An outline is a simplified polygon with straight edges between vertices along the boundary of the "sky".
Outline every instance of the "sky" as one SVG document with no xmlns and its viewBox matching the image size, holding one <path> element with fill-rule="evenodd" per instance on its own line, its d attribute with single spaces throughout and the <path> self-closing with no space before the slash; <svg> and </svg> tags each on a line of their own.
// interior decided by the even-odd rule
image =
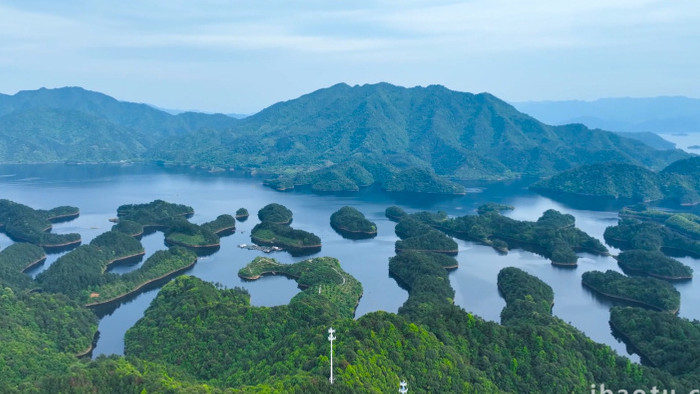
<svg viewBox="0 0 700 394">
<path fill-rule="evenodd" d="M 13 94 L 21 90 L 75 86 L 98 91 L 124 101 L 143 102 L 169 109 L 251 114 L 273 104 L 342 82 L 352 85 L 385 82 L 407 87 L 439 84 L 460 92 L 489 92 L 507 101 L 594 99 L 605 97 L 650 97 L 662 95 L 700 97 L 700 0 L 492 0 L 446 1 L 439 0 L 325 1 L 125 0 L 0 0 L 0 93 Z"/>
</svg>

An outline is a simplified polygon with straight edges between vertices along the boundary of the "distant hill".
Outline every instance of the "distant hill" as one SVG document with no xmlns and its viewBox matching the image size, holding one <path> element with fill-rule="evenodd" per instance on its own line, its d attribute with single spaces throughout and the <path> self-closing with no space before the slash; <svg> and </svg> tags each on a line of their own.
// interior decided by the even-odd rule
<svg viewBox="0 0 700 394">
<path fill-rule="evenodd" d="M 122 102 L 106 95 L 76 87 L 23 91 L 11 96 L 0 94 L 0 162 L 106 162 L 124 160 L 145 160 L 171 164 L 244 169 L 253 174 L 269 174 L 268 185 L 280 189 L 309 184 L 317 191 L 346 191 L 380 183 L 386 190 L 437 193 L 463 193 L 464 189 L 456 180 L 513 178 L 525 175 L 547 176 L 582 165 L 613 160 L 658 169 L 688 154 L 675 150 L 658 151 L 640 142 L 599 130 L 590 130 L 582 125 L 548 126 L 488 93 L 474 94 L 452 91 L 440 86 L 407 88 L 381 83 L 361 86 L 337 85 L 277 104 L 243 119 L 190 112 L 173 115 L 144 104 Z"/>
<path fill-rule="evenodd" d="M 637 98 L 605 98 L 593 101 L 545 101 L 512 103 L 517 109 L 547 123 L 557 125 L 575 123 L 581 123 L 590 128 L 597 128 L 613 131 L 636 132 L 673 133 L 683 133 L 700 132 L 700 99 L 676 96 L 672 97 Z"/>
<path fill-rule="evenodd" d="M 540 181 L 531 186 L 532 189 L 545 194 L 584 197 L 628 200 L 634 202 L 666 201 L 684 205 L 693 205 L 700 204 L 700 155 L 674 162 L 658 173 L 636 165 L 621 163 L 602 163 L 582 166 Z"/>
<path fill-rule="evenodd" d="M 14 95 L 0 95 L 0 162 L 60 162 L 67 161 L 100 162 L 143 159 L 143 153 L 163 138 L 181 136 L 186 133 L 205 128 L 228 128 L 237 120 L 224 115 L 210 115 L 195 113 L 184 113 L 174 116 L 146 105 L 119 101 L 109 96 L 77 87 L 67 87 L 56 89 L 42 89 L 30 91 L 21 91 Z"/>
<path fill-rule="evenodd" d="M 590 130 L 581 125 L 550 126 L 518 111 L 512 106 L 488 93 L 474 94 L 452 91 L 440 86 L 406 88 L 382 83 L 352 87 L 342 83 L 289 101 L 278 103 L 256 114 L 241 120 L 229 130 L 193 135 L 194 148 L 183 152 L 177 138 L 166 141 L 151 151 L 152 157 L 161 161 L 183 164 L 202 164 L 221 167 L 236 167 L 282 175 L 269 184 L 282 189 L 307 184 L 329 186 L 329 190 L 354 190 L 368 182 L 367 173 L 371 174 L 372 181 L 384 184 L 402 170 L 413 167 L 426 168 L 438 175 L 456 179 L 501 179 L 529 175 L 550 175 L 583 164 L 615 160 L 659 169 L 686 154 L 676 151 L 659 152 L 642 143 L 599 130 Z"/>
</svg>

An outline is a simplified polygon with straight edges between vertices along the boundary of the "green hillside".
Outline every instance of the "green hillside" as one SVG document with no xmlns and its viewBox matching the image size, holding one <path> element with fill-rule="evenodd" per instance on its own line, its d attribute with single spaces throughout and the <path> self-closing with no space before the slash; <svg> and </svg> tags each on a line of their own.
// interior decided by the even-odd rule
<svg viewBox="0 0 700 394">
<path fill-rule="evenodd" d="M 193 113 L 185 113 L 174 116 L 146 105 L 119 101 L 109 96 L 77 87 L 66 87 L 57 89 L 42 89 L 30 91 L 22 91 L 12 96 L 4 95 L 0 98 L 0 162 L 26 163 L 47 162 L 108 162 L 124 160 L 143 160 L 145 151 L 163 138 L 178 136 L 204 128 L 226 128 L 235 123 L 236 119 L 221 115 L 212 115 Z"/>
<path fill-rule="evenodd" d="M 224 167 L 229 166 L 273 174 L 276 178 L 270 185 L 283 189 L 306 184 L 321 185 L 320 189 L 339 190 L 356 190 L 373 179 L 373 183 L 385 184 L 402 170 L 415 167 L 432 169 L 438 175 L 456 179 L 493 179 L 512 178 L 521 175 L 550 175 L 579 165 L 614 160 L 660 169 L 675 159 L 688 157 L 680 151 L 657 151 L 641 143 L 599 130 L 590 130 L 580 125 L 548 126 L 518 111 L 510 105 L 487 93 L 477 95 L 452 91 L 440 86 L 406 88 L 381 83 L 375 85 L 351 86 L 340 84 L 305 95 L 293 100 L 279 103 L 240 121 L 230 130 L 193 135 L 194 145 L 184 153 L 179 139 L 167 140 L 151 151 L 152 158 L 166 162 Z"/>
<path fill-rule="evenodd" d="M 541 193 L 555 196 L 560 195 L 627 200 L 639 202 L 659 201 L 664 200 L 684 205 L 692 205 L 700 203 L 700 157 L 692 157 L 674 162 L 659 172 L 655 172 L 641 166 L 627 163 L 611 162 L 586 165 L 569 170 L 540 181 L 532 185 L 532 189 Z"/>
</svg>

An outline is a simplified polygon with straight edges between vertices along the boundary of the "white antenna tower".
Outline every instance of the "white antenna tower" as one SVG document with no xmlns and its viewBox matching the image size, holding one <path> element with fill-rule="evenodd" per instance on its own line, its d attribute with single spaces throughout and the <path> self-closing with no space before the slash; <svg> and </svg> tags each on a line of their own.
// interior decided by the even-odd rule
<svg viewBox="0 0 700 394">
<path fill-rule="evenodd" d="M 405 380 L 402 380 L 400 383 L 399 393 L 404 394 L 405 394 L 408 392 L 407 383 Z"/>
<path fill-rule="evenodd" d="M 336 330 L 335 331 L 332 327 L 328 329 L 328 333 L 329 333 L 328 339 L 330 342 L 330 377 L 329 379 L 331 384 L 335 383 L 334 382 L 333 373 L 333 341 L 337 338 L 332 334 L 334 334 Z"/>
</svg>

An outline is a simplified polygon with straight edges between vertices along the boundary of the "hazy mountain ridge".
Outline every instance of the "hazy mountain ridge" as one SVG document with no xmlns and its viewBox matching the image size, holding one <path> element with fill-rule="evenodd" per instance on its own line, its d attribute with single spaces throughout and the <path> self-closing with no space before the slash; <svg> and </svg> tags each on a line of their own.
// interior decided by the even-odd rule
<svg viewBox="0 0 700 394">
<path fill-rule="evenodd" d="M 582 123 L 591 128 L 600 128 L 605 130 L 631 132 L 679 133 L 700 132 L 700 99 L 677 96 L 663 96 L 651 98 L 605 98 L 592 101 L 571 100 L 567 101 L 533 101 L 512 103 L 516 108 L 537 118 L 547 123 L 554 124 Z"/>
<path fill-rule="evenodd" d="M 42 89 L 30 91 L 21 91 L 12 96 L 0 95 L 0 146 L 5 146 L 5 150 L 0 150 L 0 161 L 25 163 L 36 162 L 59 162 L 68 161 L 103 162 L 125 160 L 142 160 L 145 150 L 164 138 L 179 135 L 203 128 L 226 128 L 237 120 L 221 115 L 209 115 L 194 113 L 185 113 L 174 116 L 146 105 L 119 101 L 109 96 L 77 87 L 66 87 L 57 89 Z M 96 146 L 100 149 L 87 148 Z"/>
</svg>

